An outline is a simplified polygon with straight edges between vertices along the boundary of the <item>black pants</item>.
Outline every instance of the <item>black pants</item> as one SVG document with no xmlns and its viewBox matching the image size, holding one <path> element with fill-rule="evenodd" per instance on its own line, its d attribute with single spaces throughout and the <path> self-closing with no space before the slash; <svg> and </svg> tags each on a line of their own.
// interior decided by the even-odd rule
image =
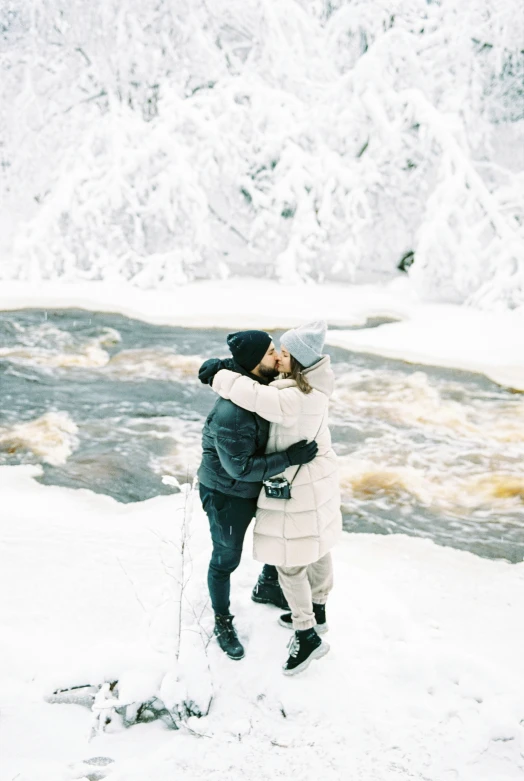
<svg viewBox="0 0 524 781">
<path fill-rule="evenodd" d="M 257 498 L 243 498 L 225 495 L 200 484 L 200 495 L 203 506 L 209 520 L 213 548 L 208 573 L 208 586 L 213 609 L 216 614 L 228 615 L 230 604 L 230 574 L 236 570 L 240 562 L 245 534 L 256 512 Z M 263 574 L 266 579 L 277 580 L 278 576 L 275 566 L 264 565 Z"/>
</svg>

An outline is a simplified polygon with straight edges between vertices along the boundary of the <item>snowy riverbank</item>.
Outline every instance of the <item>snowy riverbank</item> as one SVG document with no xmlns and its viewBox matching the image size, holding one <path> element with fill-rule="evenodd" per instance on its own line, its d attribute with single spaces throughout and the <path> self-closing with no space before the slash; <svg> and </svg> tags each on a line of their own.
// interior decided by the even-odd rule
<svg viewBox="0 0 524 781">
<path fill-rule="evenodd" d="M 123 505 L 92 492 L 41 486 L 33 480 L 36 467 L 0 467 L 1 518 L 0 619 L 3 642 L 0 654 L 1 781 L 69 781 L 88 777 L 94 770 L 82 760 L 102 756 L 115 760 L 99 770 L 111 781 L 166 781 L 173 778 L 230 780 L 284 777 L 391 781 L 418 778 L 430 781 L 508 781 L 519 778 L 524 770 L 524 693 L 521 669 L 524 647 L 521 618 L 524 610 L 524 566 L 492 561 L 402 536 L 348 535 L 336 551 L 337 586 L 330 604 L 330 654 L 298 679 L 286 680 L 280 671 L 289 634 L 276 623 L 277 610 L 252 604 L 248 596 L 259 567 L 250 558 L 250 539 L 235 579 L 233 612 L 248 651 L 244 662 L 231 663 L 210 643 L 209 658 L 214 695 L 209 716 L 190 725 L 201 737 L 186 730 L 170 731 L 159 721 L 125 729 L 115 726 L 88 743 L 92 714 L 81 705 L 47 704 L 43 698 L 56 688 L 118 678 L 127 698 L 146 696 L 162 685 L 171 668 L 175 606 L 170 600 L 165 557 L 171 550 L 183 497 L 179 495 L 159 497 L 136 505 Z M 204 577 L 208 554 L 207 524 L 197 500 L 192 517 L 192 598 L 200 605 L 205 598 Z M 209 629 L 210 617 L 206 610 L 201 623 Z"/>
<path fill-rule="evenodd" d="M 168 292 L 139 290 L 131 285 L 87 282 L 82 285 L 45 282 L 36 285 L 14 282 L 3 282 L 0 288 L 0 310 L 31 308 L 80 308 L 94 311 L 115 312 L 151 323 L 192 327 L 256 328 L 271 329 L 292 326 L 309 319 L 322 318 L 339 327 L 365 324 L 369 317 L 383 317 L 401 321 L 353 331 L 331 330 L 327 340 L 333 345 L 386 356 L 415 363 L 456 368 L 485 374 L 497 383 L 518 390 L 524 390 L 524 313 L 520 311 L 485 312 L 461 306 L 420 302 L 408 279 L 399 278 L 387 285 L 314 285 L 288 286 L 265 280 L 233 280 L 194 283 Z"/>
</svg>

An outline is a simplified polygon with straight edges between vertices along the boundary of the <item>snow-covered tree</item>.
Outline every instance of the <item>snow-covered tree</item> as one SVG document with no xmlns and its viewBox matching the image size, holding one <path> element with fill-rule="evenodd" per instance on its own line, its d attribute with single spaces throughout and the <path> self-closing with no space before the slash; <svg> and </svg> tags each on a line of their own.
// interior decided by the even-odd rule
<svg viewBox="0 0 524 781">
<path fill-rule="evenodd" d="M 415 257 L 409 272 L 423 295 L 482 305 L 524 306 L 524 185 L 523 177 L 524 91 L 523 21 L 519 0 L 280 0 L 242 0 L 154 0 L 86 3 L 81 0 L 10 0 L 0 11 L 2 210 L 0 229 L 0 278 L 40 279 L 44 278 L 128 280 L 142 287 L 173 286 L 195 278 L 236 274 L 271 275 L 283 280 L 377 280 L 393 276 L 402 257 Z"/>
</svg>

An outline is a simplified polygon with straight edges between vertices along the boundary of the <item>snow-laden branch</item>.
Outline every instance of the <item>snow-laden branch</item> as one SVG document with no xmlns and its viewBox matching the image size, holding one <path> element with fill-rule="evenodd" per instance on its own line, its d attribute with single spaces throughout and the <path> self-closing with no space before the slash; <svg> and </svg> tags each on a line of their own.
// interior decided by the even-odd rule
<svg viewBox="0 0 524 781">
<path fill-rule="evenodd" d="M 0 61 L 4 75 L 0 107 L 2 209 L 0 215 L 0 278 L 127 281 L 144 288 L 174 288 L 195 278 L 247 274 L 269 275 L 284 280 L 374 280 L 392 277 L 402 256 L 414 252 L 411 272 L 422 295 L 485 305 L 522 305 L 522 231 L 524 212 L 518 143 L 524 121 L 522 34 L 518 0 L 451 0 L 440 4 L 416 0 L 333 2 L 329 4 L 218 0 L 212 3 L 134 1 L 85 4 L 77 0 L 60 9 L 54 0 L 40 0 L 30 6 L 22 1 L 5 29 Z M 513 157 L 504 147 L 512 142 L 516 148 Z"/>
</svg>

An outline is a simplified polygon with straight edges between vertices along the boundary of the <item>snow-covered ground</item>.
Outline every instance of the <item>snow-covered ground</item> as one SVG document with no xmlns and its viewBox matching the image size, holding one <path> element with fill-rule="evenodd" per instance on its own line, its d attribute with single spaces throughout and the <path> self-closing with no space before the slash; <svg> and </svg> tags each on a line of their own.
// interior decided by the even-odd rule
<svg viewBox="0 0 524 781">
<path fill-rule="evenodd" d="M 456 368 L 482 373 L 502 385 L 524 391 L 524 314 L 523 310 L 488 312 L 457 305 L 421 302 L 408 278 L 398 278 L 386 285 L 285 285 L 267 280 L 243 279 L 200 282 L 165 291 L 143 291 L 129 285 L 89 282 L 79 285 L 52 282 L 33 285 L 16 282 L 2 282 L 0 289 L 0 311 L 30 307 L 66 308 L 76 307 L 95 311 L 116 312 L 152 323 L 178 326 L 270 329 L 293 326 L 308 320 L 324 318 L 336 326 L 364 324 L 368 318 L 382 316 L 401 321 L 355 331 L 332 330 L 327 337 L 330 344 L 417 363 Z"/>
<path fill-rule="evenodd" d="M 176 602 L 170 599 L 168 567 L 180 525 L 182 495 L 164 496 L 134 505 L 121 505 L 106 496 L 37 484 L 33 479 L 38 467 L 4 467 L 0 468 L 1 520 L 0 777 L 2 781 L 66 781 L 104 776 L 111 781 L 140 781 L 270 779 L 280 778 L 370 781 L 510 781 L 524 774 L 524 629 L 524 566 L 489 560 L 403 536 L 347 535 L 335 553 L 336 585 L 329 607 L 331 653 L 297 678 L 287 679 L 280 673 L 289 633 L 277 624 L 278 610 L 250 602 L 250 591 L 259 569 L 250 556 L 251 539 L 247 540 L 242 565 L 234 576 L 232 608 L 248 653 L 242 662 L 231 662 L 210 642 L 208 653 L 214 697 L 208 716 L 174 732 L 158 721 L 125 729 L 115 724 L 89 742 L 92 714 L 82 705 L 50 704 L 44 698 L 56 688 L 120 679 L 120 697 L 140 698 L 165 689 L 167 673 L 177 674 L 172 651 L 176 628 Z M 196 500 L 190 524 L 192 569 L 188 593 L 198 609 L 205 599 L 205 572 L 210 549 L 205 516 Z M 202 696 L 202 680 L 187 681 L 189 695 Z M 94 756 L 114 760 L 103 768 L 83 763 Z M 203 629 L 210 629 L 209 609 L 202 616 Z"/>
</svg>

